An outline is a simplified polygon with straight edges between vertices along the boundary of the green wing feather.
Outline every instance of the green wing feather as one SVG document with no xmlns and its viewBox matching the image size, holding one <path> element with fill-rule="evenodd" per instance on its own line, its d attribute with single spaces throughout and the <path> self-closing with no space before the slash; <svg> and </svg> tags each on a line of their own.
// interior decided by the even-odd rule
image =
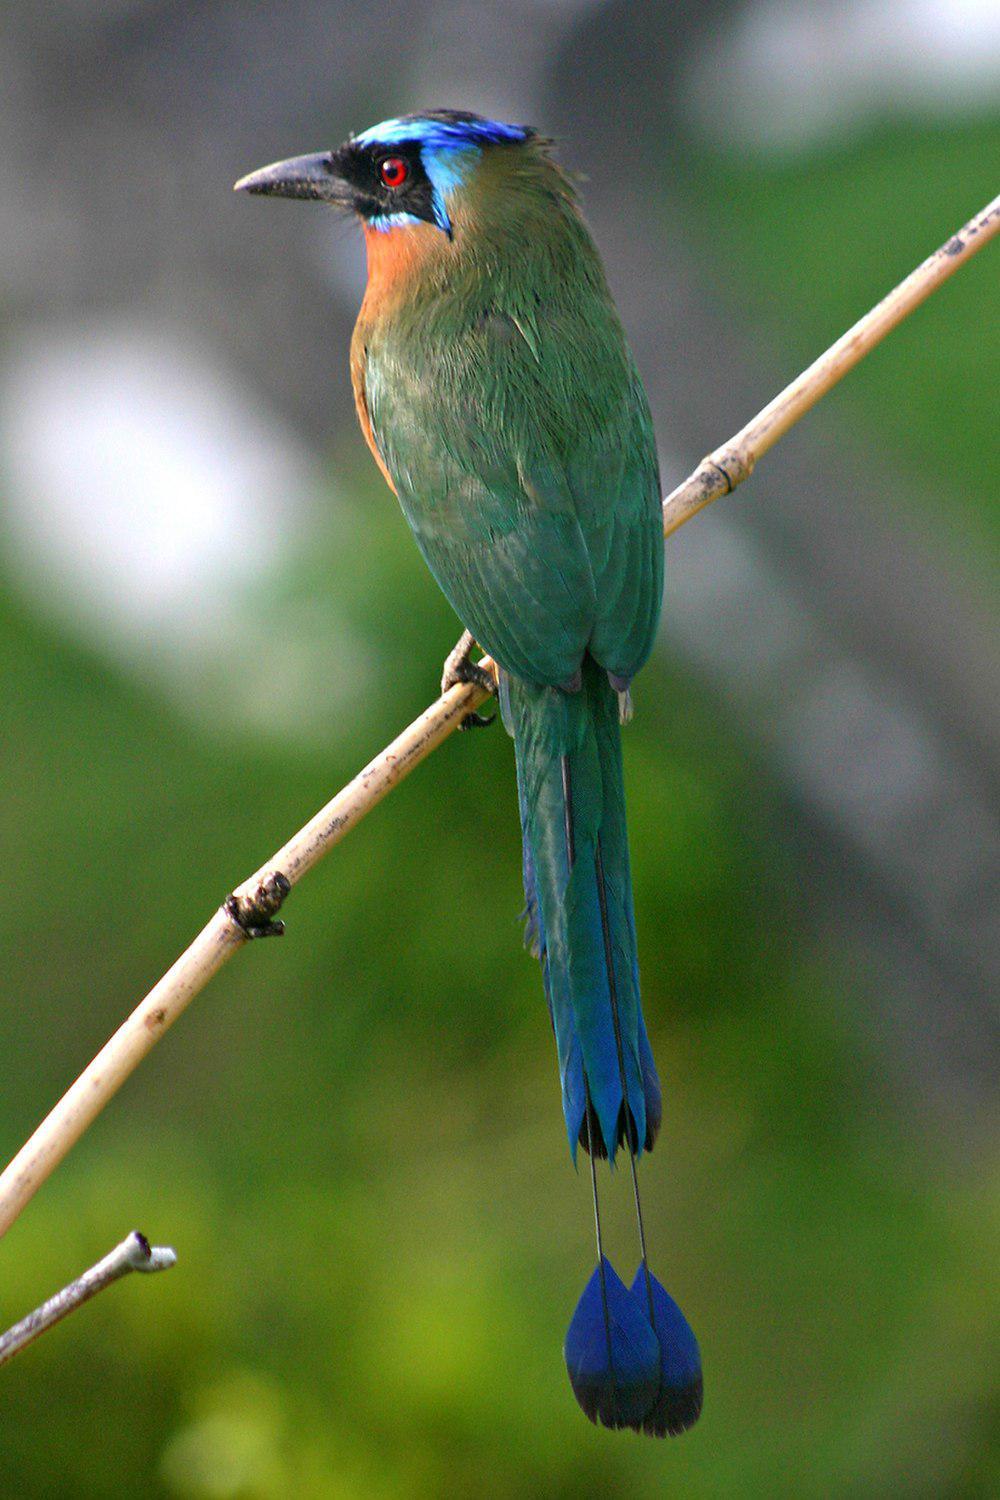
<svg viewBox="0 0 1000 1500">
<path fill-rule="evenodd" d="M 660 606 L 663 552 L 658 471 L 648 405 L 605 285 L 585 276 L 532 277 L 530 261 L 520 279 L 477 269 L 425 297 L 417 298 L 370 332 L 363 379 L 373 434 L 424 557 L 461 621 L 510 674 L 539 684 L 556 685 L 574 676 L 586 649 L 609 671 L 631 678 L 650 651 Z"/>
</svg>

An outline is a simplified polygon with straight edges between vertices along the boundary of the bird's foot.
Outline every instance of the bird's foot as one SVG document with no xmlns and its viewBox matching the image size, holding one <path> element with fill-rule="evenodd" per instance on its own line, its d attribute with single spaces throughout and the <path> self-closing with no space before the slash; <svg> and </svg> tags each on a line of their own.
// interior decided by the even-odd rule
<svg viewBox="0 0 1000 1500">
<path fill-rule="evenodd" d="M 470 631 L 465 630 L 445 661 L 441 681 L 442 694 L 458 683 L 477 685 L 492 694 L 496 692 L 496 681 L 493 672 L 471 659 L 471 652 L 477 645 Z M 459 727 L 463 730 L 486 727 L 494 721 L 495 714 L 485 716 L 473 711 L 464 717 Z"/>
</svg>

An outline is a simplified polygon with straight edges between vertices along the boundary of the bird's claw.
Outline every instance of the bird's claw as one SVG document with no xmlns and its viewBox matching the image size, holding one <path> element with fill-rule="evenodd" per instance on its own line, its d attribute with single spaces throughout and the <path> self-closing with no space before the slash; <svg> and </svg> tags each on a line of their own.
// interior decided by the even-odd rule
<svg viewBox="0 0 1000 1500">
<path fill-rule="evenodd" d="M 460 731 L 464 731 L 489 727 L 495 720 L 497 714 L 483 715 L 474 710 L 464 717 L 459 726 Z"/>
<path fill-rule="evenodd" d="M 470 631 L 465 630 L 445 661 L 441 681 L 442 694 L 458 683 L 477 685 L 492 694 L 496 692 L 496 681 L 492 672 L 471 659 L 471 652 L 477 645 Z M 459 726 L 461 730 L 488 727 L 495 720 L 496 714 L 484 715 L 474 711 L 466 715 Z"/>
<path fill-rule="evenodd" d="M 495 679 L 491 671 L 471 659 L 471 651 L 477 647 L 472 633 L 466 630 L 462 634 L 455 646 L 445 660 L 441 681 L 441 690 L 443 694 L 458 683 L 478 685 L 491 693 L 495 692 Z"/>
</svg>

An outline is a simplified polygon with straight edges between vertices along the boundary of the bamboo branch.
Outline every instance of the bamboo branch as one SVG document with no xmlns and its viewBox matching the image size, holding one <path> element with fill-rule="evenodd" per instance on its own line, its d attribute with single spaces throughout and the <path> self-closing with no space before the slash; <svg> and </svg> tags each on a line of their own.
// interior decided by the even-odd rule
<svg viewBox="0 0 1000 1500">
<path fill-rule="evenodd" d="M 37 1337 L 93 1296 L 132 1271 L 148 1273 L 171 1268 L 177 1260 L 174 1250 L 168 1247 L 151 1247 L 144 1235 L 134 1230 L 104 1258 L 0 1336 L 0 1366 L 10 1360 Z"/>
<path fill-rule="evenodd" d="M 476 685 L 458 685 L 443 694 L 250 878 L 237 888 L 166 974 L 105 1045 L 0 1176 L 0 1237 L 11 1226 L 26 1204 L 160 1037 L 233 953 L 251 937 L 280 933 L 283 925 L 274 918 L 289 890 L 387 794 L 489 697 L 486 690 Z M 704 458 L 691 475 L 663 501 L 664 535 L 669 536 L 700 510 L 747 479 L 757 462 L 816 402 L 930 294 L 1000 230 L 1000 196 L 926 260 L 792 382 L 730 440 Z"/>
<path fill-rule="evenodd" d="M 1000 199 L 999 195 L 872 308 L 727 442 L 704 458 L 692 474 L 664 500 L 664 532 L 669 536 L 706 505 L 730 492 L 751 474 L 757 461 L 851 369 L 1000 230 Z"/>
</svg>

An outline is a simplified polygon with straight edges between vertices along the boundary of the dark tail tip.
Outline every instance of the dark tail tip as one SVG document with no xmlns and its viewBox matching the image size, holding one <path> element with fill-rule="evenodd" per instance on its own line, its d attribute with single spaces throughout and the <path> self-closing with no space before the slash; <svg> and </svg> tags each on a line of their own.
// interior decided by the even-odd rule
<svg viewBox="0 0 1000 1500">
<path fill-rule="evenodd" d="M 628 1291 L 607 1259 L 603 1258 L 586 1285 L 570 1323 L 565 1344 L 565 1358 L 570 1381 L 578 1403 L 591 1421 L 612 1428 L 632 1427 L 638 1430 L 657 1402 L 660 1385 L 661 1354 L 653 1329 L 638 1299 Z"/>
<path fill-rule="evenodd" d="M 597 1114 L 590 1099 L 588 1091 L 583 1119 L 580 1128 L 578 1138 L 579 1144 L 596 1159 L 607 1159 L 608 1153 Z"/>
<path fill-rule="evenodd" d="M 660 1376 L 659 1395 L 641 1423 L 642 1431 L 655 1436 L 676 1436 L 692 1427 L 700 1415 L 703 1402 L 703 1378 L 699 1345 L 691 1327 L 678 1305 L 656 1278 L 640 1265 L 629 1293 L 648 1316 L 650 1294 L 652 1298 L 655 1331 L 660 1351 Z"/>
<path fill-rule="evenodd" d="M 687 1386 L 670 1392 L 664 1388 L 657 1402 L 642 1424 L 642 1431 L 655 1437 L 678 1436 L 691 1428 L 697 1421 L 701 1413 L 703 1402 L 703 1380 L 701 1373 Z"/>
<path fill-rule="evenodd" d="M 609 1154 L 596 1112 L 588 1096 L 585 1112 L 578 1136 L 579 1144 L 597 1159 L 607 1159 Z M 654 1073 L 655 1093 L 647 1085 L 646 1098 L 646 1129 L 643 1145 L 645 1151 L 652 1150 L 661 1124 L 662 1114 L 659 1086 Z M 614 1150 L 627 1146 L 634 1149 L 637 1133 L 633 1113 L 623 1105 L 619 1113 L 616 1132 Z"/>
</svg>

